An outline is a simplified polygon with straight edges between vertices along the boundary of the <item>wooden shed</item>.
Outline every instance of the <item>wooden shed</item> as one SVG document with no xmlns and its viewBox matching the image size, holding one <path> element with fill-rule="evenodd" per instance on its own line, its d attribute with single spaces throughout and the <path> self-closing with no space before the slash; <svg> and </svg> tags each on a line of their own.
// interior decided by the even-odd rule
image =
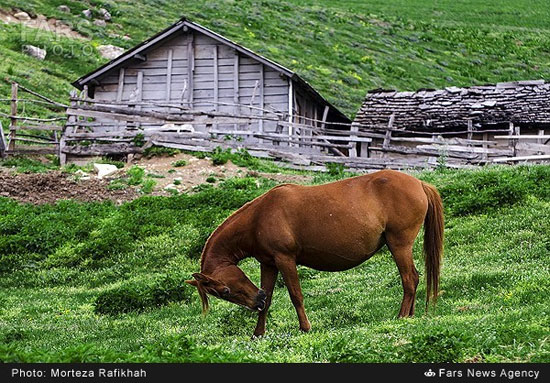
<svg viewBox="0 0 550 383">
<path fill-rule="evenodd" d="M 493 162 L 508 162 L 524 160 L 546 160 L 550 158 L 550 83 L 541 80 L 500 83 L 462 88 L 452 87 L 438 90 L 432 89 L 423 89 L 413 92 L 400 92 L 392 90 L 374 90 L 369 92 L 355 118 L 354 128 L 374 138 L 371 145 L 361 152 L 361 156 L 391 158 L 409 163 L 413 165 L 428 161 L 435 162 L 438 157 L 444 156 L 452 164 L 475 164 Z"/>
<path fill-rule="evenodd" d="M 201 125 L 200 120 L 190 121 L 194 132 L 232 132 L 245 130 L 254 132 L 277 133 L 291 136 L 316 134 L 296 127 L 309 126 L 321 128 L 348 129 L 352 121 L 330 103 L 296 73 L 192 21 L 183 18 L 176 23 L 129 50 L 120 56 L 75 81 L 73 85 L 84 92 L 87 100 L 107 105 L 111 104 L 139 111 L 152 111 L 182 116 L 182 107 L 198 111 L 215 112 L 219 115 L 248 116 L 259 116 L 255 121 L 227 123 L 227 118 Z M 116 129 L 123 130 L 146 126 L 151 129 L 166 125 L 161 122 L 134 122 L 95 116 L 95 131 Z M 279 121 L 263 117 L 274 114 Z M 260 139 L 246 136 L 245 140 L 260 141 Z M 79 114 L 85 118 L 90 116 Z"/>
</svg>

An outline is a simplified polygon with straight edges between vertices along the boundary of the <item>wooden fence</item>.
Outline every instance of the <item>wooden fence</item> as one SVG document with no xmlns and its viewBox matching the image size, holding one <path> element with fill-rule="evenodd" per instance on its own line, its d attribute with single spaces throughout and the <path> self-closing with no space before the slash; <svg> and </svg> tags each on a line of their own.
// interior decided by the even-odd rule
<svg viewBox="0 0 550 383">
<path fill-rule="evenodd" d="M 143 152 L 151 146 L 161 146 L 193 151 L 210 152 L 217 148 L 246 149 L 252 156 L 282 160 L 284 166 L 315 169 L 323 169 L 326 163 L 340 163 L 351 169 L 418 168 L 441 166 L 460 168 L 490 163 L 540 161 L 550 161 L 550 136 L 541 128 L 537 134 L 521 134 L 520 128 L 511 124 L 506 128 L 477 131 L 470 122 L 464 130 L 447 132 L 412 131 L 403 127 L 395 127 L 391 117 L 387 125 L 364 129 L 355 124 L 333 123 L 328 129 L 323 120 L 301 117 L 297 122 L 285 114 L 248 105 L 238 105 L 239 114 L 219 112 L 217 107 L 191 109 L 187 104 L 163 102 L 126 102 L 100 101 L 88 98 L 86 88 L 79 96 L 76 91 L 71 92 L 70 105 L 57 102 L 13 82 L 11 98 L 2 100 L 10 102 L 10 114 L 0 113 L 0 117 L 10 118 L 9 135 L 0 134 L 0 155 L 21 154 L 58 154 L 62 164 L 67 163 L 67 157 L 117 155 L 132 156 Z M 19 106 L 27 103 L 37 105 L 47 110 L 50 115 L 46 118 L 29 117 Z M 252 127 L 262 126 L 257 121 L 276 123 L 278 129 L 274 132 L 266 132 Z M 31 98 L 18 98 L 22 91 Z"/>
<path fill-rule="evenodd" d="M 9 119 L 9 132 L 6 138 L 0 123 L 0 156 L 4 157 L 8 155 L 45 154 L 58 154 L 60 138 L 66 118 L 64 112 L 68 106 L 50 99 L 15 82 L 11 82 L 11 99 L 0 99 L 0 102 L 9 102 L 9 113 L 0 113 L 1 118 Z M 40 118 L 28 116 L 27 105 L 31 105 L 42 110 L 42 114 L 49 114 L 47 118 Z M 19 97 L 23 92 L 26 97 Z"/>
</svg>

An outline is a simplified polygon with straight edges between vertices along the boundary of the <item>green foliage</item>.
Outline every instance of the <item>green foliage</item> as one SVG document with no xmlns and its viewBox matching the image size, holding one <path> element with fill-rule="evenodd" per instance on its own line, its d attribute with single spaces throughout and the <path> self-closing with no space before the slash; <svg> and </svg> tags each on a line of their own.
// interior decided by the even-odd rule
<svg viewBox="0 0 550 383">
<path fill-rule="evenodd" d="M 144 152 L 144 156 L 148 158 L 157 157 L 171 157 L 180 153 L 182 152 L 178 149 L 171 148 L 158 146 L 152 146 L 150 147 L 145 149 Z"/>
<path fill-rule="evenodd" d="M 156 185 L 156 181 L 155 181 L 152 179 L 147 179 L 142 182 L 140 191 L 145 194 L 151 194 L 153 190 Z"/>
<path fill-rule="evenodd" d="M 59 162 L 52 158 L 53 161 L 49 162 L 44 162 L 30 158 L 26 157 L 11 157 L 0 161 L 0 166 L 4 167 L 15 168 L 16 171 L 20 173 L 44 173 L 48 171 L 58 169 L 59 167 Z"/>
<path fill-rule="evenodd" d="M 343 177 L 345 168 L 344 164 L 338 163 L 326 163 L 325 166 L 330 176 L 339 177 Z"/>
<path fill-rule="evenodd" d="M 210 176 L 206 178 L 206 182 L 210 183 L 214 183 L 216 182 L 216 178 L 214 176 Z"/>
<path fill-rule="evenodd" d="M 177 167 L 182 167 L 187 165 L 187 161 L 185 159 L 181 159 L 179 160 L 178 160 L 172 163 L 172 166 Z"/>
<path fill-rule="evenodd" d="M 136 186 L 141 184 L 145 175 L 145 170 L 142 168 L 138 166 L 132 166 L 131 168 L 126 171 L 128 177 L 127 181 L 128 185 Z"/>
<path fill-rule="evenodd" d="M 137 133 L 132 140 L 133 145 L 137 147 L 141 147 L 144 146 L 145 142 L 145 137 L 143 133 Z"/>
<path fill-rule="evenodd" d="M 116 287 L 106 290 L 97 297 L 94 304 L 94 309 L 96 313 L 113 315 L 135 311 L 141 311 L 148 308 L 153 308 L 165 305 L 172 302 L 189 301 L 191 297 L 191 291 L 192 287 L 186 286 L 184 282 L 186 278 L 182 276 L 158 275 L 151 279 L 126 282 Z"/>
<path fill-rule="evenodd" d="M 441 171 L 441 185 L 439 189 L 448 212 L 454 215 L 482 214 L 504 206 L 508 206 L 526 201 L 530 195 L 546 199 L 550 198 L 550 167 L 540 166 L 520 166 L 516 167 L 496 167 L 468 172 L 468 177 L 463 177 L 463 172 Z"/>
<path fill-rule="evenodd" d="M 213 165 L 222 165 L 226 163 L 230 160 L 232 156 L 231 153 L 231 149 L 225 149 L 225 150 L 220 147 L 216 147 L 212 153 L 210 154 L 212 161 Z"/>
<path fill-rule="evenodd" d="M 221 362 L 241 361 L 280 362 L 465 362 L 473 359 L 485 362 L 543 362 L 549 359 L 547 299 L 550 288 L 549 262 L 550 200 L 549 166 L 522 166 L 453 171 L 447 170 L 420 173 L 418 177 L 437 186 L 442 193 L 446 210 L 446 241 L 441 283 L 442 294 L 436 307 L 425 315 L 421 306 L 426 291 L 422 275 L 419 287 L 416 318 L 395 320 L 403 292 L 395 264 L 386 249 L 355 269 L 337 273 L 321 272 L 302 267 L 298 270 L 313 331 L 305 335 L 299 331 L 295 311 L 279 277 L 269 317 L 266 336 L 259 341 L 249 341 L 257 316 L 237 306 L 211 297 L 211 313 L 202 319 L 198 293 L 183 281 L 199 270 L 201 250 L 212 231 L 238 208 L 276 184 L 261 177 L 228 179 L 197 188 L 194 193 L 167 197 L 145 196 L 118 206 L 111 203 L 79 203 L 65 200 L 53 205 L 25 205 L 0 197 L 0 360 L 6 362 L 180 362 L 184 361 Z M 258 262 L 248 259 L 240 263 L 245 272 L 256 285 L 260 279 Z M 422 271 L 421 238 L 415 244 L 416 267 Z"/>
</svg>

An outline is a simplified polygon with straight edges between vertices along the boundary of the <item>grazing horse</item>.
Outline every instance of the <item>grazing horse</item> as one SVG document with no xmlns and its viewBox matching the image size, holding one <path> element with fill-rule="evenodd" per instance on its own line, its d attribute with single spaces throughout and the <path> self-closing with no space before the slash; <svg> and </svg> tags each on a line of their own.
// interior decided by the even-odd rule
<svg viewBox="0 0 550 383">
<path fill-rule="evenodd" d="M 424 248 L 427 291 L 426 305 L 438 296 L 440 265 L 443 248 L 444 220 L 442 202 L 436 188 L 402 172 L 383 170 L 378 172 L 317 186 L 286 184 L 277 186 L 243 206 L 223 222 L 209 237 L 202 252 L 200 273 L 193 273 L 194 280 L 185 281 L 198 289 L 204 312 L 208 310 L 208 294 L 260 313 L 254 335 L 259 337 L 265 333 L 266 318 L 277 276 L 280 271 L 299 319 L 300 329 L 307 332 L 312 328 L 305 312 L 302 293 L 297 272 L 297 264 L 324 271 L 343 271 L 359 265 L 371 257 L 383 246 L 387 245 L 399 270 L 404 293 L 398 317 L 407 317 L 414 315 L 416 290 L 419 280 L 418 273 L 414 265 L 412 248 L 420 229 L 424 223 Z M 261 289 L 255 286 L 237 265 L 245 257 L 254 257 L 261 264 Z"/>
</svg>

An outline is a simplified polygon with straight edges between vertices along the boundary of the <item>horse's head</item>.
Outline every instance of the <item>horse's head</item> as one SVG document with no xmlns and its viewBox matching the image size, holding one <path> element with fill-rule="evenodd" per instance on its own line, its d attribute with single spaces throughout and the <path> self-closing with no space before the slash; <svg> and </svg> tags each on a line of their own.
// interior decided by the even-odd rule
<svg viewBox="0 0 550 383">
<path fill-rule="evenodd" d="M 265 308 L 266 302 L 266 293 L 262 290 L 257 288 L 242 271 L 242 270 L 236 266 L 232 265 L 217 269 L 209 275 L 198 273 L 193 274 L 194 280 L 186 281 L 186 283 L 197 287 L 202 303 L 204 313 L 208 310 L 208 299 L 207 294 L 242 306 L 254 311 L 261 311 Z"/>
</svg>

